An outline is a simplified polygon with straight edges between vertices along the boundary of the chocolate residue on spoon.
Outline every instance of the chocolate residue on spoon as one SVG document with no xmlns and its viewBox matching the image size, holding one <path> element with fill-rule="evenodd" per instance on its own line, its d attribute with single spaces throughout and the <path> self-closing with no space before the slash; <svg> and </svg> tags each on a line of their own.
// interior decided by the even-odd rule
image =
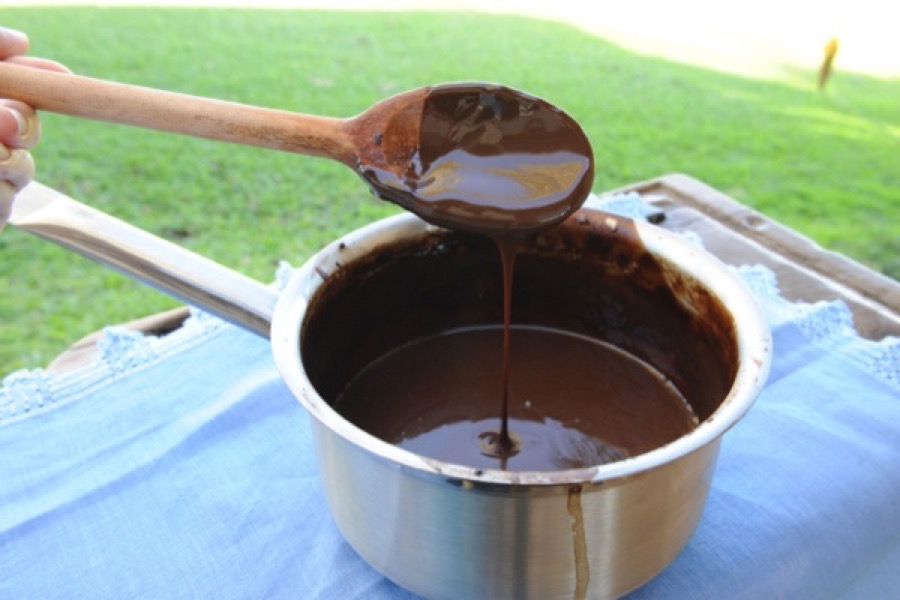
<svg viewBox="0 0 900 600">
<path fill-rule="evenodd" d="M 428 221 L 441 226 L 493 235 L 526 233 L 546 228 L 564 219 L 580 207 L 589 194 L 593 180 L 593 155 L 590 143 L 581 128 L 570 116 L 543 100 L 503 86 L 463 83 L 425 88 L 418 123 L 409 123 L 417 117 L 409 111 L 386 125 L 383 135 L 375 141 L 384 145 L 385 154 L 392 153 L 391 139 L 409 139 L 410 129 L 419 126 L 418 144 L 405 146 L 409 164 L 403 172 L 388 171 L 361 159 L 358 168 L 376 195 L 398 204 Z"/>
</svg>

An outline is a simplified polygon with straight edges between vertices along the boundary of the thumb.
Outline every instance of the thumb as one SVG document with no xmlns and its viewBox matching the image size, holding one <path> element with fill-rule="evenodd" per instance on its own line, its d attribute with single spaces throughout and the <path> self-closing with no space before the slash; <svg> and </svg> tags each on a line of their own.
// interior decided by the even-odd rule
<svg viewBox="0 0 900 600">
<path fill-rule="evenodd" d="M 8 100 L 0 100 L 0 144 L 13 148 L 30 148 L 36 144 L 40 136 L 40 126 L 35 111 L 24 103 Z"/>
</svg>

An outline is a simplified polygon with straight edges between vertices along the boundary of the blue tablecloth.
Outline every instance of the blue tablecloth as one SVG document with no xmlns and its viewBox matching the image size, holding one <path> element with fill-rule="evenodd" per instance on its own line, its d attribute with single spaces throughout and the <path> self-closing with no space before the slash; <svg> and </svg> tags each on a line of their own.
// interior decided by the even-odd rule
<svg viewBox="0 0 900 600">
<path fill-rule="evenodd" d="M 101 341 L 102 358 L 89 368 L 63 376 L 28 370 L 7 376 L 0 390 L 0 599 L 89 598 L 233 598 L 392 599 L 412 597 L 367 566 L 341 538 L 324 505 L 313 457 L 308 417 L 278 378 L 267 341 L 198 312 L 178 331 L 159 339 L 111 327 Z M 631 595 L 635 598 L 897 598 L 900 587 L 900 340 L 865 341 L 855 334 L 848 309 L 840 303 L 794 304 L 781 299 L 771 271 L 751 266 L 738 269 L 763 305 L 773 328 L 775 355 L 770 381 L 750 414 L 725 436 L 712 490 L 700 525 L 684 552 L 661 575 Z M 633 213 L 635 199 L 614 200 L 606 207 Z"/>
</svg>

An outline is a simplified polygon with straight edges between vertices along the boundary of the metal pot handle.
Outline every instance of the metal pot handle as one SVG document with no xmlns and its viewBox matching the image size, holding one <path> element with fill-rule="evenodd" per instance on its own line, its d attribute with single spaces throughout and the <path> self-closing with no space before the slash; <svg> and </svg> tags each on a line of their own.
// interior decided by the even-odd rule
<svg viewBox="0 0 900 600">
<path fill-rule="evenodd" d="M 190 251 L 79 202 L 40 183 L 32 182 L 16 195 L 8 223 L 16 228 L 47 239 L 145 283 L 183 301 L 190 303 L 263 337 L 269 337 L 272 316 L 277 299 L 277 293 L 265 285 Z"/>
</svg>

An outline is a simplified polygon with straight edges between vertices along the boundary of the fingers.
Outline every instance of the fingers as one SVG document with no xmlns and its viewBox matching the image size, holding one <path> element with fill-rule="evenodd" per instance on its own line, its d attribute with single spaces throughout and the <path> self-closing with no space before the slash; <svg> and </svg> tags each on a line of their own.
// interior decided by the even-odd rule
<svg viewBox="0 0 900 600">
<path fill-rule="evenodd" d="M 4 27 L 0 27 L 0 60 L 22 65 L 46 70 L 62 72 L 71 72 L 67 67 L 55 61 L 41 58 L 22 56 L 29 50 L 29 41 L 27 35 L 22 32 Z"/>
<path fill-rule="evenodd" d="M 34 173 L 34 162 L 28 150 L 36 144 L 40 137 L 40 125 L 35 111 L 28 105 L 17 101 L 0 99 L 0 228 L 2 228 L 10 213 L 14 195 L 32 180 Z M 57 62 L 45 59 L 23 56 L 29 50 L 29 40 L 24 33 L 0 26 L 0 60 L 29 67 L 61 72 L 70 72 L 66 67 Z"/>
<path fill-rule="evenodd" d="M 2 229 L 9 216 L 15 193 L 28 184 L 33 177 L 35 169 L 33 160 L 27 148 L 36 143 L 40 135 L 37 119 L 32 109 L 26 105 L 10 101 L 0 100 L 0 130 L 4 130 L 0 136 L 0 229 Z M 12 108 L 6 107 L 12 104 Z"/>
<path fill-rule="evenodd" d="M 29 106 L 23 103 L 10 100 L 0 99 L 0 143 L 11 148 L 31 148 L 40 140 L 40 125 L 35 111 Z M 65 73 L 71 72 L 67 67 L 55 61 L 22 55 L 29 49 L 29 41 L 26 34 L 8 28 L 0 27 L 0 61 L 16 64 L 23 66 Z"/>
<path fill-rule="evenodd" d="M 6 58 L 5 62 L 11 63 L 34 68 L 65 73 L 71 73 L 70 69 L 58 62 L 48 59 L 27 56 L 15 55 Z"/>
<path fill-rule="evenodd" d="M 19 191 L 30 182 L 34 175 L 35 169 L 33 160 L 29 152 L 23 149 L 9 149 L 0 145 L 0 182 L 4 182 L 11 186 L 14 191 Z"/>
<path fill-rule="evenodd" d="M 39 141 L 41 132 L 39 120 L 35 111 L 27 104 L 17 101 L 0 99 L 0 143 L 11 148 L 31 148 Z"/>
<path fill-rule="evenodd" d="M 9 149 L 4 146 L 0 145 L 0 230 L 2 230 L 10 214 L 15 194 L 31 181 L 34 174 L 34 163 L 28 151 L 23 149 Z"/>
<path fill-rule="evenodd" d="M 28 50 L 29 44 L 27 35 L 18 31 L 6 28 L 0 27 L 0 60 L 6 59 L 13 56 L 24 54 Z"/>
</svg>

